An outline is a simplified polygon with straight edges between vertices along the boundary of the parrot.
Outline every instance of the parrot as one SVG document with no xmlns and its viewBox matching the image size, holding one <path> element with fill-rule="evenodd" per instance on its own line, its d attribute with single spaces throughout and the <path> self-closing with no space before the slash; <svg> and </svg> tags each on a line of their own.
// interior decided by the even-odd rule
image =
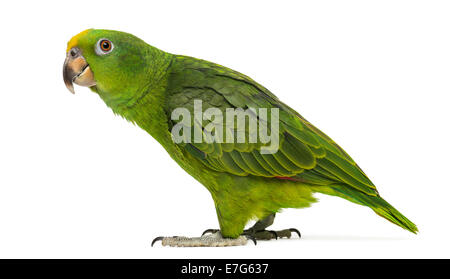
<svg viewBox="0 0 450 279">
<path fill-rule="evenodd" d="M 161 236 L 154 239 L 151 245 L 160 240 L 164 246 L 189 247 L 207 246 L 212 247 L 245 245 L 250 241 L 290 238 L 295 234 L 302 235 L 294 228 L 275 231 L 267 229 L 273 224 L 276 214 L 287 208 L 305 208 L 316 202 L 315 193 L 339 197 L 354 203 L 368 207 L 380 216 L 414 234 L 418 232 L 417 226 L 381 197 L 376 187 L 364 172 L 341 147 L 292 108 L 278 99 L 273 93 L 246 75 L 215 63 L 193 57 L 168 53 L 148 44 L 134 35 L 120 31 L 100 29 L 87 29 L 71 38 L 67 45 L 63 70 L 63 80 L 68 90 L 75 94 L 74 84 L 86 87 L 99 96 L 113 112 L 144 130 L 154 138 L 180 167 L 205 187 L 210 193 L 214 203 L 219 225 L 217 229 L 208 229 L 199 237 Z M 249 127 L 254 119 L 263 128 L 258 131 Z M 255 221 L 254 225 L 245 230 L 249 221 Z M 257 135 L 270 133 L 270 138 Z M 228 138 L 223 141 L 223 131 Z"/>
</svg>

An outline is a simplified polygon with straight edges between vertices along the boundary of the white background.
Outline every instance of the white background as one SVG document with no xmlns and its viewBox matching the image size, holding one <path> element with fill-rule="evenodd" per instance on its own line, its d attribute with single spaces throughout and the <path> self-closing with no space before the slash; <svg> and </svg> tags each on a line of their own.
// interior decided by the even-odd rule
<svg viewBox="0 0 450 279">
<path fill-rule="evenodd" d="M 0 224 L 0 258 L 252 258 L 414 258 L 449 257 L 449 169 L 450 19 L 449 1 L 278 1 L 274 4 L 262 1 L 91 1 L 18 1 L 3 3 L 0 12 Z M 62 70 L 67 40 L 86 28 L 105 28 L 129 32 L 166 51 L 207 59 L 245 73 L 265 86 L 334 139 L 351 155 L 373 180 L 383 197 L 418 225 L 421 233 L 414 235 L 395 226 L 374 214 L 371 210 L 337 198 L 318 195 L 320 202 L 307 209 L 289 209 L 278 215 L 273 229 L 296 227 L 304 234 L 302 239 L 271 241 L 243 247 L 217 248 L 150 248 L 153 237 L 176 235 L 197 236 L 205 229 L 218 227 L 213 202 L 207 190 L 179 168 L 149 135 L 112 113 L 97 96 L 85 88 L 76 87 L 77 94 L 71 95 L 62 82 Z"/>
</svg>

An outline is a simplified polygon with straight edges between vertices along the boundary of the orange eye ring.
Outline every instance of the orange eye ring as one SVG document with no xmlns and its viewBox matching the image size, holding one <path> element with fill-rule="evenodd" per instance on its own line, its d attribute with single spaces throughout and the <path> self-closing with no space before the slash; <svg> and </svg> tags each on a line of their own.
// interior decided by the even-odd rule
<svg viewBox="0 0 450 279">
<path fill-rule="evenodd" d="M 112 48 L 112 43 L 108 40 L 101 40 L 99 44 L 100 47 L 102 51 L 107 52 L 109 52 Z"/>
</svg>

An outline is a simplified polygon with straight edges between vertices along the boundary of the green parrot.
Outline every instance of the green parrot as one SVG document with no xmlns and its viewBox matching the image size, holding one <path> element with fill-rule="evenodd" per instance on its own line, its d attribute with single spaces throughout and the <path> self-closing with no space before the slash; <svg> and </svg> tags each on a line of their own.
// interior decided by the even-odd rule
<svg viewBox="0 0 450 279">
<path fill-rule="evenodd" d="M 416 226 L 380 196 L 375 186 L 350 156 L 331 139 L 264 87 L 245 75 L 217 64 L 191 57 L 171 54 L 149 45 L 131 34 L 110 30 L 88 29 L 73 37 L 68 43 L 63 70 L 64 83 L 73 94 L 73 83 L 90 88 L 117 114 L 142 128 L 157 140 L 177 164 L 208 189 L 213 199 L 219 223 L 219 230 L 208 229 L 201 237 L 158 237 L 154 241 L 161 240 L 163 245 L 178 246 L 223 246 L 244 245 L 249 240 L 268 240 L 283 237 L 290 238 L 292 233 L 301 234 L 296 228 L 274 231 L 266 229 L 273 223 L 276 213 L 285 208 L 305 208 L 316 202 L 313 193 L 320 193 L 340 197 L 352 202 L 369 207 L 378 215 L 413 233 L 419 232 Z M 253 120 L 258 120 L 261 127 L 265 125 L 266 129 L 256 130 L 250 127 Z M 244 229 L 249 220 L 258 220 L 251 228 Z M 197 104 L 201 104 L 200 115 Z M 235 116 L 227 117 L 232 111 Z M 227 116 L 220 118 L 220 112 Z M 206 115 L 208 110 L 213 114 Z"/>
</svg>

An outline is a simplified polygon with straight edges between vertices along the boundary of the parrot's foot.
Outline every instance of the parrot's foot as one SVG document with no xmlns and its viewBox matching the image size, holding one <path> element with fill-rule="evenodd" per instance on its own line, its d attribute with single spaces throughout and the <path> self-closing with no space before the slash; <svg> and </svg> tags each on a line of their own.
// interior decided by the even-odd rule
<svg viewBox="0 0 450 279">
<path fill-rule="evenodd" d="M 151 245 L 153 246 L 155 242 L 161 240 L 163 246 L 180 247 L 214 247 L 237 246 L 242 246 L 247 244 L 248 239 L 253 240 L 256 246 L 256 240 L 249 236 L 242 235 L 235 239 L 229 238 L 225 238 L 221 235 L 220 231 L 218 231 L 208 235 L 203 235 L 200 237 L 192 237 L 194 238 L 176 236 L 172 237 L 158 237 L 153 240 Z"/>
<path fill-rule="evenodd" d="M 268 230 L 261 230 L 257 231 L 252 228 L 249 229 L 244 231 L 241 236 L 245 236 L 251 239 L 260 240 L 268 240 L 282 238 L 291 238 L 292 234 L 292 233 L 296 233 L 301 239 L 301 234 L 297 229 L 293 228 L 278 231 Z M 205 231 L 204 231 L 202 235 L 202 238 L 205 234 L 210 233 L 216 233 L 220 231 L 216 229 L 209 229 Z"/>
<path fill-rule="evenodd" d="M 297 229 L 293 228 L 282 230 L 280 231 L 266 230 L 266 228 L 273 224 L 275 217 L 275 213 L 273 213 L 266 217 L 267 218 L 262 219 L 257 222 L 250 228 L 244 231 L 241 236 L 245 236 L 251 239 L 262 240 L 268 240 L 282 238 L 291 238 L 292 233 L 296 233 L 301 239 L 301 234 Z M 209 229 L 203 232 L 202 236 L 208 233 L 216 233 L 220 230 L 213 229 Z"/>
<path fill-rule="evenodd" d="M 301 235 L 298 230 L 294 228 L 289 228 L 291 229 L 287 229 L 278 231 L 268 230 L 264 230 L 256 231 L 251 229 L 247 230 L 244 231 L 243 235 L 251 236 L 257 239 L 258 240 L 268 240 L 282 238 L 291 238 L 292 234 L 292 233 L 296 233 L 301 239 Z"/>
</svg>

